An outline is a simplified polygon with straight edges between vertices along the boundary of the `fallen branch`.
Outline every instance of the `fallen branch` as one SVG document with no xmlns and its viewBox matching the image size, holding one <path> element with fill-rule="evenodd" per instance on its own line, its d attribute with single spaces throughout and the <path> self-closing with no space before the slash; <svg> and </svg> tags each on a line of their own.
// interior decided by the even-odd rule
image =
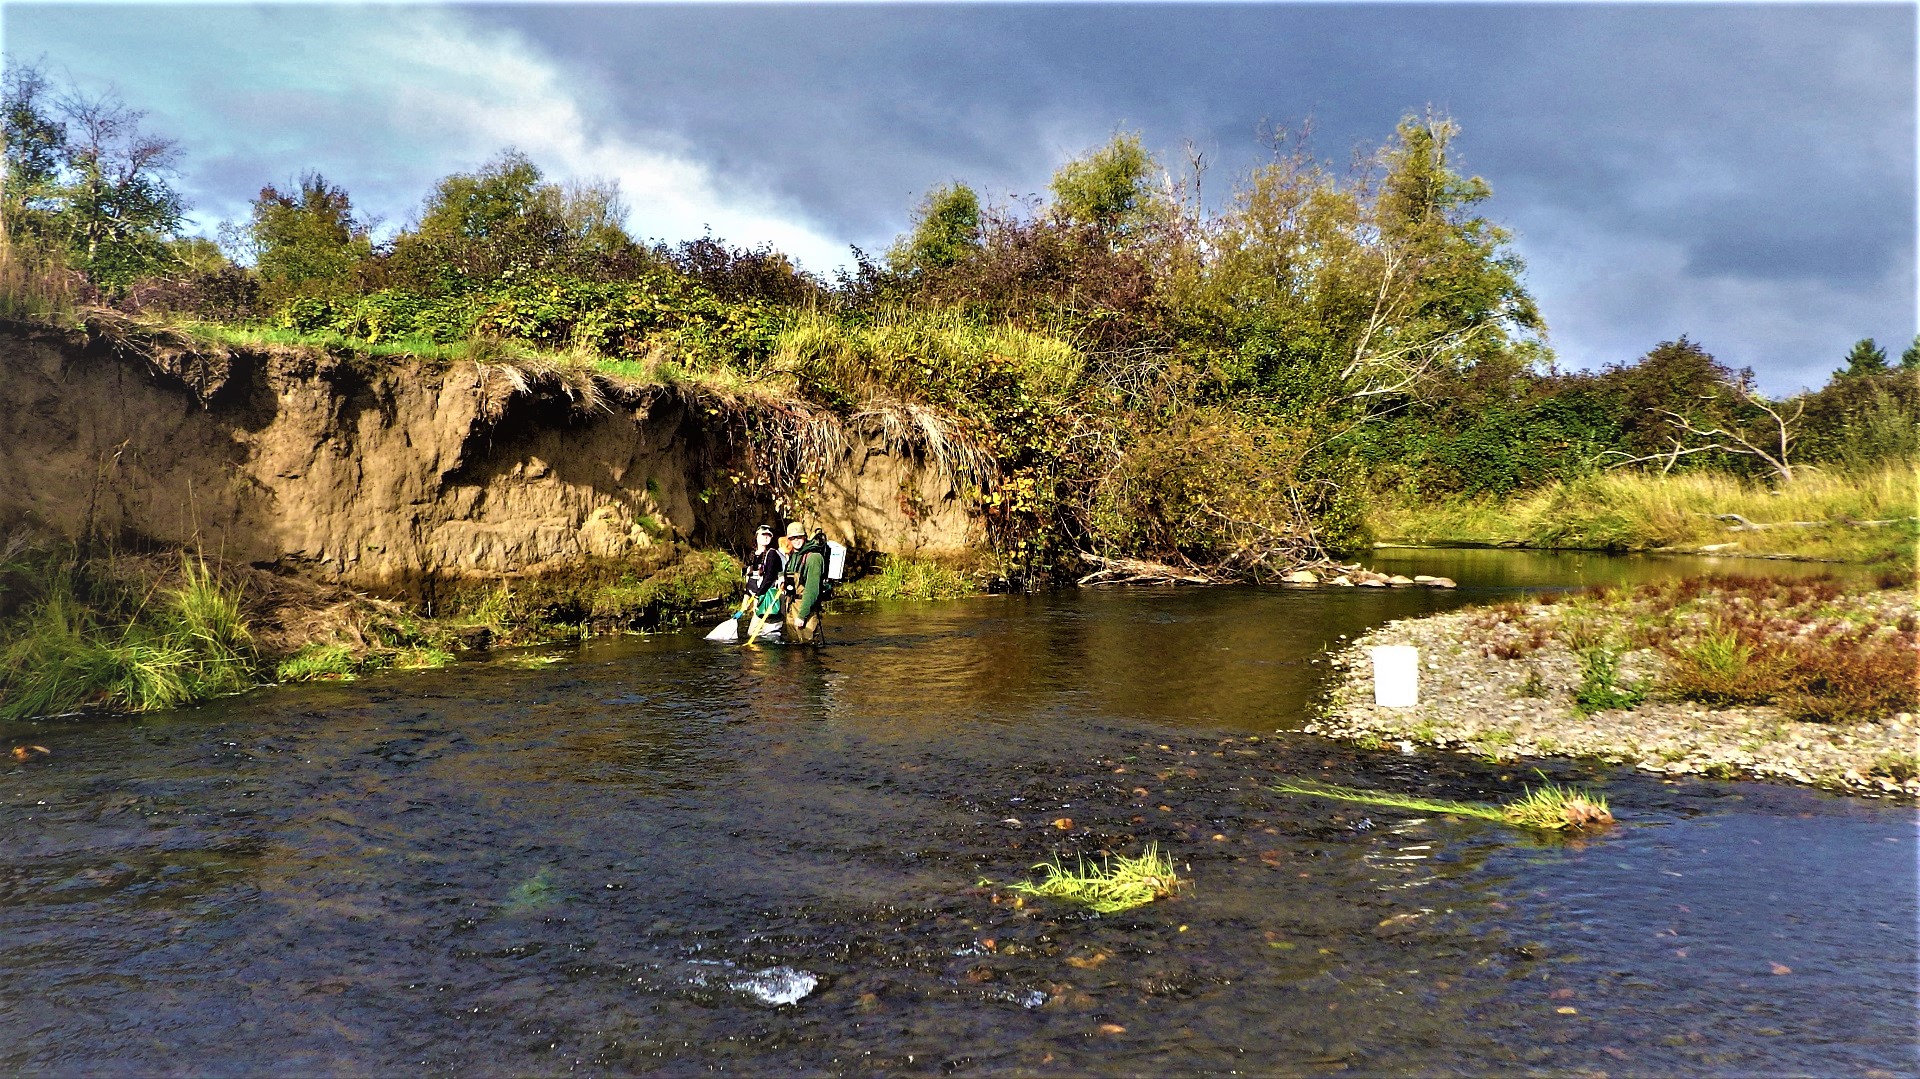
<svg viewBox="0 0 1920 1079">
<path fill-rule="evenodd" d="M 1207 585 L 1220 583 L 1220 579 L 1193 571 L 1187 571 L 1162 563 L 1130 558 L 1112 558 L 1081 552 L 1081 561 L 1099 568 L 1077 580 L 1077 584 L 1082 587 L 1097 584 L 1184 584 Z"/>
</svg>

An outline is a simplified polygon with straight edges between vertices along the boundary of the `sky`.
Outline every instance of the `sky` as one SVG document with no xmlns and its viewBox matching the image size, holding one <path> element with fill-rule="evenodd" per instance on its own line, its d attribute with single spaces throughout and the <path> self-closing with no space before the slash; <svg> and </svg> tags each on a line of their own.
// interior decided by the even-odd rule
<svg viewBox="0 0 1920 1079">
<path fill-rule="evenodd" d="M 1223 200 L 1268 151 L 1262 131 L 1312 124 L 1311 148 L 1340 165 L 1389 137 L 1401 116 L 1436 108 L 1458 121 L 1457 163 L 1492 186 L 1488 215 L 1512 231 L 1563 369 L 1627 362 L 1684 333 L 1776 395 L 1822 384 L 1855 339 L 1871 335 L 1896 355 L 1916 334 L 1916 6 L 1912 4 L 1366 4 L 322 5 L 48 4 L 9 0 L 0 10 L 3 50 L 89 90 L 113 89 L 182 147 L 180 183 L 201 233 L 243 216 L 258 189 L 316 167 L 392 230 L 408 222 L 435 179 L 518 147 L 554 178 L 618 179 L 636 236 L 678 242 L 707 232 L 741 246 L 771 243 L 819 273 L 847 264 L 849 245 L 884 251 L 928 189 L 959 179 L 1001 200 L 1041 192 L 1058 165 L 1126 130 L 1173 164 L 1194 146 L 1207 159 L 1206 191 Z"/>
</svg>

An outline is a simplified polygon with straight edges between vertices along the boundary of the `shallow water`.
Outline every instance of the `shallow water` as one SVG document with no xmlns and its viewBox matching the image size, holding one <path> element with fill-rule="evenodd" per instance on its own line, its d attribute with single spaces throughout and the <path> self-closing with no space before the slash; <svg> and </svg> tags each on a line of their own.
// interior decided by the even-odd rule
<svg viewBox="0 0 1920 1079">
<path fill-rule="evenodd" d="M 1320 686 L 1322 651 L 1380 621 L 1533 588 L 1674 572 L 1682 563 L 1468 551 L 1419 553 L 1397 567 L 1456 576 L 1461 591 L 1269 590 L 1095 592 L 872 609 L 835 618 L 827 650 L 740 650 L 699 641 L 700 630 L 598 643 L 534 670 L 501 659 L 436 672 L 282 691 L 144 720 L 7 729 L 56 750 L 50 761 L 0 772 L 0 1070 L 34 1073 L 743 1072 L 1814 1073 L 1915 1073 L 1916 817 L 1911 809 L 1756 784 L 1672 782 L 1563 764 L 1548 773 L 1600 784 L 1624 823 L 1582 843 L 1537 839 L 1493 825 L 1281 796 L 1264 788 L 1283 775 L 1471 798 L 1505 796 L 1533 777 L 1457 758 L 1359 752 L 1293 733 Z M 1044 857 L 1137 850 L 1149 840 L 1172 852 L 1189 884 L 1180 896 L 1121 916 L 1092 917 L 1042 901 L 1016 907 L 1004 886 Z"/>
</svg>

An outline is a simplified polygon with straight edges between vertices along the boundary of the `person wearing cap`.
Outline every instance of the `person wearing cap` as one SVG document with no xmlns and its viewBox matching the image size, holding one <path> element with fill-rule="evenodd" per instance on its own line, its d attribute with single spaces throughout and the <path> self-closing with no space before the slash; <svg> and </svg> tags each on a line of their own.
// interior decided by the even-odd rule
<svg viewBox="0 0 1920 1079">
<path fill-rule="evenodd" d="M 784 543 L 776 545 L 772 526 L 761 524 L 755 532 L 756 547 L 746 564 L 744 575 L 745 593 L 736 613 L 735 618 L 750 618 L 741 635 L 749 644 L 768 627 L 780 625 L 779 609 L 783 598 L 782 586 L 785 567 Z"/>
<path fill-rule="evenodd" d="M 762 523 L 756 530 L 754 551 L 746 566 L 745 581 L 747 592 L 757 599 L 780 584 L 784 570 L 785 558 L 775 542 L 774 532 L 771 526 Z"/>
<path fill-rule="evenodd" d="M 786 529 L 785 541 L 791 552 L 788 559 L 788 602 L 786 638 L 791 643 L 811 644 L 820 642 L 822 593 L 828 562 L 828 551 L 824 531 L 818 531 L 810 541 L 803 526 L 797 522 L 791 522 Z"/>
</svg>

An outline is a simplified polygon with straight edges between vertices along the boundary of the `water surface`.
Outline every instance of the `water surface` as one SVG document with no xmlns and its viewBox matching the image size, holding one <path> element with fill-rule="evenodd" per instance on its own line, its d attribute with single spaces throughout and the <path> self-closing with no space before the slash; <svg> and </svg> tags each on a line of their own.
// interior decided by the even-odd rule
<svg viewBox="0 0 1920 1079">
<path fill-rule="evenodd" d="M 1309 590 L 1111 591 L 875 608 L 834 618 L 832 646 L 820 652 L 711 646 L 691 631 L 597 643 L 533 670 L 499 659 L 435 672 L 280 691 L 147 719 L 7 729 L 56 750 L 51 761 L 0 772 L 0 1069 L 23 1073 L 784 1072 L 1795 1074 L 1915 1074 L 1915 815 L 1910 809 L 1756 784 L 1665 781 L 1563 763 L 1549 773 L 1602 785 L 1624 824 L 1585 842 L 1545 841 L 1496 826 L 1280 796 L 1265 787 L 1285 775 L 1473 798 L 1512 794 L 1532 776 L 1459 758 L 1355 751 L 1294 732 L 1319 690 L 1324 650 L 1384 620 L 1539 588 L 1673 571 L 1644 561 L 1469 551 L 1401 565 L 1457 577 L 1461 591 Z M 1110 918 L 1013 898 L 1004 886 L 1044 857 L 1136 850 L 1150 840 L 1173 852 L 1190 886 L 1176 899 Z"/>
</svg>

